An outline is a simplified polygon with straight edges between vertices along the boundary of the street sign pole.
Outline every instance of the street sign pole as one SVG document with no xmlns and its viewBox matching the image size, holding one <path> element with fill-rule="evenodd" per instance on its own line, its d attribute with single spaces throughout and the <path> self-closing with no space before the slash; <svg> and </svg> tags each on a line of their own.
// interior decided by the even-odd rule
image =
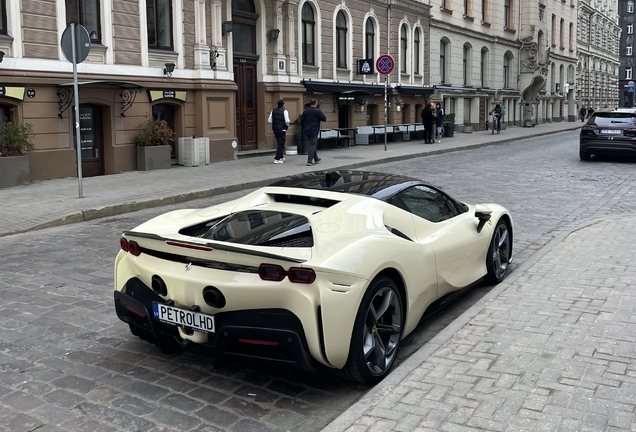
<svg viewBox="0 0 636 432">
<path fill-rule="evenodd" d="M 388 87 L 388 78 L 386 74 L 384 78 L 385 83 L 384 88 L 384 149 L 386 152 L 387 148 L 387 122 L 388 102 L 388 97 L 387 93 Z"/>
<path fill-rule="evenodd" d="M 82 173 L 81 139 L 80 130 L 79 93 L 77 71 L 77 64 L 83 62 L 87 57 L 90 51 L 91 44 L 89 35 L 86 29 L 81 24 L 71 23 L 63 32 L 60 43 L 62 52 L 67 60 L 72 63 L 73 69 L 73 87 L 75 111 L 74 120 L 75 141 L 77 158 L 77 168 L 78 178 L 79 198 L 83 198 Z"/>
<path fill-rule="evenodd" d="M 73 81 L 75 113 L 75 130 L 77 158 L 78 187 L 79 189 L 79 198 L 83 198 L 82 171 L 81 140 L 80 133 L 80 124 L 79 101 L 78 89 L 77 66 L 77 55 L 76 48 L 77 44 L 75 28 L 75 23 L 71 23 L 72 54 L 73 74 Z"/>
<path fill-rule="evenodd" d="M 388 134 L 387 130 L 388 114 L 388 76 L 392 71 L 394 66 L 394 62 L 393 58 L 389 55 L 382 55 L 377 58 L 376 64 L 376 69 L 380 74 L 384 75 L 384 142 L 384 148 L 386 152 L 387 146 Z"/>
</svg>

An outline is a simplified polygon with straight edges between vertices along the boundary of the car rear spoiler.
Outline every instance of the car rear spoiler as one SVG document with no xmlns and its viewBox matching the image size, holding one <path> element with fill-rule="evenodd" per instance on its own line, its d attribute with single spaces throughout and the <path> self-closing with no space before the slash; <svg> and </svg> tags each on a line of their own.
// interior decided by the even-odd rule
<svg viewBox="0 0 636 432">
<path fill-rule="evenodd" d="M 164 242 L 171 242 L 194 246 L 206 246 L 211 248 L 228 252 L 250 255 L 277 260 L 298 263 L 303 263 L 307 261 L 304 259 L 294 258 L 276 254 L 248 249 L 217 242 L 207 242 L 203 243 L 165 238 L 155 234 L 133 231 L 124 231 L 122 234 L 127 237 L 135 237 L 161 241 Z"/>
</svg>

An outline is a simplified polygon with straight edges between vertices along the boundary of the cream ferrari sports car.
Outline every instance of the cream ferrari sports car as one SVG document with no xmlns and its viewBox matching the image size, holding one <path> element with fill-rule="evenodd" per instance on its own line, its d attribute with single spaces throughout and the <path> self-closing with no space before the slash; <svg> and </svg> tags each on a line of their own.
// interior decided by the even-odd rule
<svg viewBox="0 0 636 432">
<path fill-rule="evenodd" d="M 158 346 L 165 352 L 174 352 L 197 343 L 213 347 L 215 365 L 238 357 L 282 363 L 314 372 L 321 365 L 335 370 L 348 379 L 367 384 L 377 383 L 390 372 L 402 339 L 414 329 L 429 306 L 452 293 L 484 281 L 501 282 L 512 259 L 513 222 L 508 210 L 497 204 L 468 205 L 419 180 L 398 175 L 358 171 L 311 172 L 287 178 L 232 201 L 202 209 L 177 210 L 156 217 L 123 234 L 115 264 L 115 306 L 118 317 L 128 325 L 133 334 Z"/>
</svg>

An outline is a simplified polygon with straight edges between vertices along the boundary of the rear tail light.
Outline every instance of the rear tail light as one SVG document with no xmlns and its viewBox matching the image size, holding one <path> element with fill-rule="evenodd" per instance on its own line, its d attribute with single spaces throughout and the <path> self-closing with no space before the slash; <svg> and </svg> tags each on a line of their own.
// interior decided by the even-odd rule
<svg viewBox="0 0 636 432">
<path fill-rule="evenodd" d="M 288 272 L 288 277 L 290 281 L 294 283 L 309 284 L 313 283 L 316 279 L 316 275 L 313 269 L 297 268 L 290 268 Z"/>
<path fill-rule="evenodd" d="M 262 264 L 259 266 L 258 273 L 262 280 L 273 281 L 281 281 L 286 277 L 286 273 L 282 266 L 278 265 L 268 264 Z"/>
<path fill-rule="evenodd" d="M 123 236 L 120 240 L 120 246 L 123 251 L 128 252 L 135 256 L 139 256 L 141 252 L 140 247 L 137 242 L 128 240 L 124 237 Z"/>
<path fill-rule="evenodd" d="M 271 281 L 282 281 L 287 276 L 290 282 L 304 284 L 310 284 L 314 282 L 316 278 L 315 270 L 307 268 L 293 267 L 286 272 L 283 267 L 279 265 L 269 264 L 260 264 L 258 271 L 259 275 L 262 280 Z"/>
</svg>

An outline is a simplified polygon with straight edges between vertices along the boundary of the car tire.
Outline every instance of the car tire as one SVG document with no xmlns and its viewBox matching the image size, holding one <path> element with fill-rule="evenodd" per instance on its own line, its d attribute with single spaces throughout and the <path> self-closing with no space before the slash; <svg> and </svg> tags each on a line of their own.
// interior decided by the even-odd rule
<svg viewBox="0 0 636 432">
<path fill-rule="evenodd" d="M 504 279 L 511 255 L 512 251 L 512 244 L 511 229 L 506 221 L 500 219 L 496 226 L 490 244 L 487 256 L 487 271 L 486 282 L 492 284 L 496 284 L 500 282 Z"/>
<path fill-rule="evenodd" d="M 372 281 L 363 297 L 355 319 L 350 345 L 348 360 L 344 369 L 340 371 L 344 378 L 366 385 L 374 385 L 381 381 L 389 372 L 397 356 L 403 331 L 404 315 L 404 305 L 402 296 L 394 281 L 387 277 L 378 277 Z"/>
<path fill-rule="evenodd" d="M 589 161 L 591 157 L 591 154 L 580 149 L 579 152 L 580 160 L 585 161 Z"/>
</svg>

